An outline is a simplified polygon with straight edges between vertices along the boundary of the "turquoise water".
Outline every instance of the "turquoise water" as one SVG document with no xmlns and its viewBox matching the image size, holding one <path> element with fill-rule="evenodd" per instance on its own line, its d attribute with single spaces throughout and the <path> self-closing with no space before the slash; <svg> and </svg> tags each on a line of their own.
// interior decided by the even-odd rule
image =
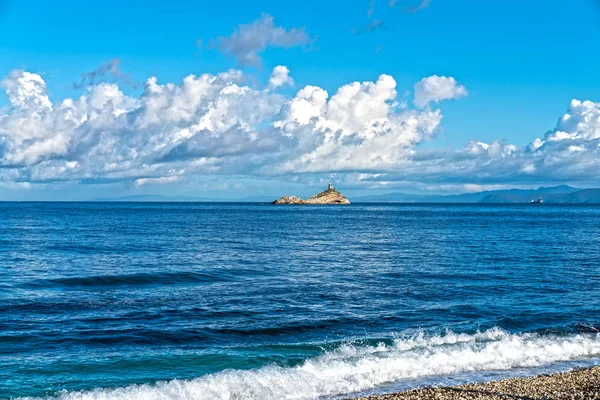
<svg viewBox="0 0 600 400">
<path fill-rule="evenodd" d="M 68 399 L 301 399 L 326 398 L 463 380 L 481 380 L 513 374 L 528 374 L 597 363 L 600 352 L 600 302 L 597 295 L 600 282 L 600 206 L 383 205 L 319 206 L 309 207 L 254 204 L 0 203 L 0 398 L 49 397 Z"/>
</svg>

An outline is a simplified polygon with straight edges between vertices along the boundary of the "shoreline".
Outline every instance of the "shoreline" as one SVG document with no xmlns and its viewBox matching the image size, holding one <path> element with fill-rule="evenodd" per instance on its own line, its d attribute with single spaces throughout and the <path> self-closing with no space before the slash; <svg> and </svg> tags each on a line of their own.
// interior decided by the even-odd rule
<svg viewBox="0 0 600 400">
<path fill-rule="evenodd" d="M 503 400 L 512 399 L 517 400 L 550 399 L 554 400 L 561 399 L 600 399 L 600 366 L 582 368 L 563 372 L 525 377 L 511 378 L 480 383 L 471 383 L 454 386 L 442 387 L 427 387 L 394 393 L 354 398 L 349 400 L 424 400 L 434 399 L 439 400 L 478 399 L 494 399 Z"/>
</svg>

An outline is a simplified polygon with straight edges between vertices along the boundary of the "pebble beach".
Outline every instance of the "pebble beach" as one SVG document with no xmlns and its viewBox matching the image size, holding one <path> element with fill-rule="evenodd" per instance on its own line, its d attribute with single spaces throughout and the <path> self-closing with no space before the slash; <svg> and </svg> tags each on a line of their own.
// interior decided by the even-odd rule
<svg viewBox="0 0 600 400">
<path fill-rule="evenodd" d="M 473 383 L 450 387 L 428 388 L 416 389 L 398 393 L 364 397 L 356 400 L 426 400 L 507 399 L 537 400 L 546 399 L 558 400 L 563 399 L 600 399 L 600 366 L 580 369 L 560 373 L 522 378 L 514 378 L 482 383 Z"/>
</svg>

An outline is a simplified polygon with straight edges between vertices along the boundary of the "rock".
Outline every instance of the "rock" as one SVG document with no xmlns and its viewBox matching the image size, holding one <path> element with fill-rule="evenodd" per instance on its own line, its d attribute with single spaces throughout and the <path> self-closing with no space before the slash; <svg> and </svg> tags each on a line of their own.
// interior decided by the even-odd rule
<svg viewBox="0 0 600 400">
<path fill-rule="evenodd" d="M 279 199 L 272 202 L 271 204 L 336 204 L 341 205 L 350 204 L 349 200 L 337 190 L 336 191 L 330 183 L 328 189 L 309 198 L 304 200 L 296 196 L 284 196 Z"/>
<path fill-rule="evenodd" d="M 302 199 L 296 196 L 284 196 L 279 199 L 272 202 L 272 204 L 303 204 L 304 202 Z"/>
<path fill-rule="evenodd" d="M 335 189 L 332 188 L 327 190 L 313 196 L 306 200 L 304 200 L 303 204 L 350 204 L 349 200 L 343 195 Z"/>
</svg>

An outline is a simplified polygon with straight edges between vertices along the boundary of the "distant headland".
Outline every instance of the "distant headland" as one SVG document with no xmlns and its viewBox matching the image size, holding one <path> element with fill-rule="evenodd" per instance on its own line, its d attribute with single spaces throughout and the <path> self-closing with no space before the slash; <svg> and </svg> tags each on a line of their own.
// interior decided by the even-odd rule
<svg viewBox="0 0 600 400">
<path fill-rule="evenodd" d="M 537 189 L 512 189 L 485 191 L 452 195 L 421 195 L 401 193 L 390 193 L 378 195 L 372 195 L 353 198 L 354 203 L 484 203 L 507 204 L 530 204 L 532 199 L 538 199 L 534 203 L 539 204 L 539 198 L 543 200 L 543 204 L 600 204 L 600 189 L 583 189 L 565 185 L 560 185 L 551 187 L 541 187 Z"/>
<path fill-rule="evenodd" d="M 510 204 L 530 204 L 532 199 L 543 198 L 543 204 L 600 204 L 600 188 L 589 188 L 583 189 L 565 185 L 549 187 L 542 187 L 535 189 L 506 189 L 447 195 L 431 194 L 414 194 L 395 192 L 382 194 L 353 197 L 353 203 L 485 203 Z M 234 198 L 175 196 L 151 194 L 136 195 L 112 198 L 98 198 L 91 201 L 108 202 L 203 202 L 218 203 L 222 202 L 292 204 L 349 204 L 348 199 L 332 187 L 331 188 L 305 200 L 295 196 L 285 196 L 274 202 L 272 200 L 274 196 L 266 194 L 254 195 L 250 197 Z"/>
<path fill-rule="evenodd" d="M 279 199 L 272 202 L 271 204 L 318 204 L 345 205 L 350 204 L 349 200 L 343 195 L 335 189 L 331 183 L 328 184 L 328 189 L 313 196 L 305 200 L 302 199 L 296 196 L 284 196 Z"/>
</svg>

